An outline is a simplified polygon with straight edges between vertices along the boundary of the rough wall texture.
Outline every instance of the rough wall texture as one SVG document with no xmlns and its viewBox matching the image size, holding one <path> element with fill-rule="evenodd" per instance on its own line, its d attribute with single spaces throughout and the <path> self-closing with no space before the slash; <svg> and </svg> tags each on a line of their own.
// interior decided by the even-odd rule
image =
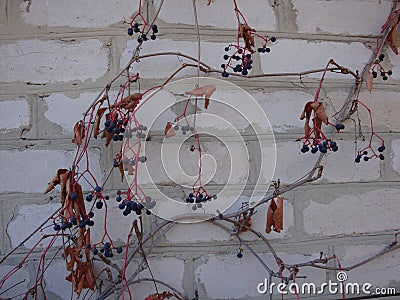
<svg viewBox="0 0 400 300">
<path fill-rule="evenodd" d="M 70 143 L 73 125 L 99 92 L 128 61 L 136 44 L 126 34 L 126 22 L 137 8 L 138 0 L 87 1 L 1 0 L 0 5 L 0 164 L 2 171 L 0 179 L 0 256 L 8 252 L 58 207 L 58 200 L 43 196 L 42 192 L 57 168 L 70 166 L 76 148 Z M 325 168 L 322 179 L 310 185 L 300 187 L 286 195 L 283 233 L 268 236 L 279 254 L 288 261 L 299 262 L 317 258 L 321 250 L 327 255 L 337 254 L 345 265 L 356 263 L 390 243 L 394 229 L 399 228 L 400 134 L 400 98 L 400 58 L 384 47 L 385 67 L 394 71 L 388 82 L 377 81 L 371 94 L 364 89 L 359 96 L 373 110 L 375 126 L 386 142 L 386 159 L 354 164 L 354 126 L 348 121 L 346 133 L 341 134 L 340 151 L 324 158 Z M 238 1 L 251 26 L 278 38 L 270 54 L 255 58 L 253 73 L 295 72 L 324 67 L 330 58 L 354 70 L 361 70 L 372 53 L 376 38 L 391 9 L 391 1 L 383 0 L 257 0 L 247 1 Z M 209 224 L 178 225 L 169 231 L 150 257 L 153 274 L 191 297 L 197 289 L 201 299 L 266 299 L 257 293 L 256 286 L 266 278 L 266 272 L 250 253 L 245 251 L 242 259 L 235 258 L 239 244 L 225 232 Z M 265 111 L 275 131 L 277 146 L 277 165 L 274 178 L 289 184 L 305 174 L 315 161 L 315 156 L 301 154 L 295 139 L 303 133 L 299 115 L 305 102 L 313 98 L 319 75 L 314 75 L 302 79 L 282 77 L 253 80 L 230 79 L 253 95 Z M 195 55 L 197 49 L 191 1 L 179 0 L 166 0 L 159 16 L 160 39 L 144 45 L 142 53 L 158 51 L 179 51 Z M 236 32 L 236 21 L 230 0 L 215 0 L 210 8 L 206 6 L 206 0 L 197 2 L 202 42 L 202 59 L 212 67 L 219 68 L 225 45 L 233 40 Z M 400 251 L 395 251 L 348 273 L 353 282 L 368 282 L 381 287 L 393 286 L 400 292 Z M 134 69 L 141 74 L 143 87 L 150 87 L 179 67 L 181 62 L 173 56 L 144 60 Z M 331 114 L 345 99 L 353 81 L 343 76 L 329 74 L 321 94 Z M 44 283 L 51 299 L 68 299 L 72 289 L 64 279 L 66 274 L 60 257 L 51 265 Z M 93 144 L 91 164 L 97 175 L 102 177 L 112 158 L 112 148 L 105 150 L 99 140 Z M 335 272 L 305 267 L 300 275 L 308 276 L 304 281 L 319 283 L 335 278 Z M 16 281 L 27 280 L 1 297 L 12 296 L 25 289 L 33 275 L 33 263 L 20 271 Z M 120 217 L 120 213 L 112 210 L 111 217 L 114 227 L 111 233 L 115 239 L 121 238 L 130 221 Z M 154 292 L 152 284 L 142 283 L 135 287 L 135 300 Z M 274 264 L 265 246 L 250 235 L 242 236 L 254 241 L 255 247 L 266 261 Z M 265 213 L 261 208 L 252 225 L 258 230 L 264 231 Z M 144 1 L 145 15 L 153 16 L 160 1 Z M 5 273 L 19 260 L 19 256 L 0 265 L 0 275 Z M 114 174 L 108 189 L 113 190 L 123 186 L 118 179 L 119 174 Z M 145 225 L 149 228 L 158 222 L 148 217 Z M 364 125 L 368 125 L 367 114 L 360 114 Z M 33 246 L 34 241 L 28 241 L 22 253 Z M 195 75 L 195 70 L 190 70 L 180 75 Z"/>
</svg>

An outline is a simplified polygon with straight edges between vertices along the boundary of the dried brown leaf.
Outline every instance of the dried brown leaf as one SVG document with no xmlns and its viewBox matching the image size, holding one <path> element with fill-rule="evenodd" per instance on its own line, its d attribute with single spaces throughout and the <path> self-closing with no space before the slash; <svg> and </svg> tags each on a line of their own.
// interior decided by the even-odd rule
<svg viewBox="0 0 400 300">
<path fill-rule="evenodd" d="M 271 229 L 274 225 L 274 221 L 273 216 L 274 212 L 276 209 L 276 204 L 274 200 L 274 198 L 272 198 L 270 204 L 268 208 L 267 214 L 266 229 L 266 233 L 270 233 L 271 231 Z"/>
<path fill-rule="evenodd" d="M 311 105 L 315 102 L 314 101 L 310 101 L 306 103 L 303 111 L 300 117 L 300 120 L 303 120 L 305 118 L 309 120 L 311 117 L 312 109 Z"/>
<path fill-rule="evenodd" d="M 239 29 L 239 34 L 238 32 L 239 37 L 243 37 L 245 44 L 246 49 L 252 53 L 254 52 L 253 48 L 255 44 L 254 43 L 254 37 L 252 33 L 253 32 L 255 32 L 256 31 L 249 26 L 250 25 L 244 24 L 240 24 Z"/>
<path fill-rule="evenodd" d="M 370 92 L 372 91 L 373 79 L 373 74 L 371 72 L 367 72 L 366 79 L 366 86 L 368 91 Z"/>
<path fill-rule="evenodd" d="M 204 95 L 205 99 L 205 101 L 204 108 L 207 109 L 209 105 L 209 101 L 212 94 L 216 91 L 216 87 L 213 85 L 205 85 L 205 86 L 197 88 L 196 88 L 190 92 L 187 92 L 185 93 L 193 96 L 200 97 Z"/>
<path fill-rule="evenodd" d="M 85 129 L 82 121 L 79 121 L 75 124 L 74 129 L 74 138 L 72 139 L 72 143 L 75 143 L 76 145 L 81 146 L 83 139 L 85 136 Z"/>
<path fill-rule="evenodd" d="M 164 291 L 163 293 L 158 293 L 152 294 L 146 297 L 144 300 L 162 300 L 169 299 L 174 296 L 171 292 Z"/>
<path fill-rule="evenodd" d="M 387 34 L 386 42 L 390 47 L 395 54 L 398 55 L 398 49 L 397 30 L 397 26 L 400 20 L 400 17 L 399 13 L 396 13 L 394 17 L 394 20 L 392 24 L 392 28 L 388 35 Z"/>
<path fill-rule="evenodd" d="M 164 133 L 165 137 L 165 138 L 169 138 L 175 136 L 175 134 L 176 134 L 174 129 L 171 123 L 169 121 L 166 125 Z"/>
<path fill-rule="evenodd" d="M 315 112 L 316 117 L 321 120 L 321 121 L 327 125 L 328 125 L 328 118 L 326 114 L 326 112 L 324 106 L 321 102 L 314 102 L 311 106 Z"/>
<path fill-rule="evenodd" d="M 274 231 L 275 231 L 279 233 L 283 228 L 283 198 L 279 196 L 277 198 L 276 209 L 274 212 L 273 216 L 274 226 Z"/>
<path fill-rule="evenodd" d="M 128 110 L 130 109 L 133 110 L 136 108 L 142 98 L 143 94 L 139 93 L 134 93 L 122 99 L 121 102 L 120 106 L 125 109 Z"/>
<path fill-rule="evenodd" d="M 58 169 L 56 174 L 50 182 L 49 182 L 47 187 L 44 193 L 45 194 L 46 194 L 52 190 L 53 190 L 56 185 L 60 184 L 61 180 L 60 176 L 62 175 L 60 174 L 68 173 L 68 170 L 66 169 Z"/>
<path fill-rule="evenodd" d="M 97 110 L 96 117 L 94 127 L 93 135 L 95 139 L 96 138 L 97 138 L 100 131 L 100 122 L 102 117 L 104 113 L 107 109 L 108 108 L 100 108 Z"/>
</svg>

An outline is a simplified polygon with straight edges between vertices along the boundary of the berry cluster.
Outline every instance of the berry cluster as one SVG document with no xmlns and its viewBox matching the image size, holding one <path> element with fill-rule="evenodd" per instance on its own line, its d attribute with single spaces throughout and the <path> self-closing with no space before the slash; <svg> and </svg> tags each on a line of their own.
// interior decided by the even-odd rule
<svg viewBox="0 0 400 300">
<path fill-rule="evenodd" d="M 138 22 L 134 22 L 134 19 L 130 24 L 131 28 L 130 26 L 127 31 L 129 36 L 133 36 L 134 33 L 138 33 L 141 35 L 137 37 L 137 43 L 141 43 L 148 40 L 148 37 L 145 31 L 149 26 L 152 31 L 152 35 L 151 33 L 150 38 L 152 40 L 154 40 L 158 37 L 156 35 L 158 32 L 158 28 L 156 24 L 154 24 L 150 25 L 145 22 L 142 28 L 140 28 L 140 24 Z"/>
<path fill-rule="evenodd" d="M 181 130 L 181 132 L 184 136 L 189 131 L 193 133 L 195 132 L 195 131 L 194 127 L 187 125 L 180 126 L 179 124 L 175 124 L 173 128 L 174 128 L 175 131 L 179 130 L 180 128 Z"/>
<path fill-rule="evenodd" d="M 374 78 L 378 78 L 378 72 L 384 81 L 388 80 L 388 76 L 390 76 L 392 75 L 392 71 L 391 70 L 385 71 L 385 70 L 381 64 L 380 62 L 381 62 L 384 60 L 385 56 L 384 54 L 380 54 L 378 58 L 378 60 L 376 60 L 373 66 L 370 71 L 373 77 Z"/>
<path fill-rule="evenodd" d="M 358 153 L 355 159 L 356 164 L 357 163 L 360 163 L 362 158 L 366 162 L 375 157 L 375 158 L 379 157 L 381 159 L 379 160 L 384 160 L 384 156 L 381 152 L 385 151 L 385 147 L 383 143 L 381 146 L 379 146 L 377 150 L 378 150 L 379 154 L 374 152 L 371 147 L 372 153 L 373 151 L 372 155 L 368 155 L 368 151 L 366 150 L 362 150 L 358 151 Z"/>
<path fill-rule="evenodd" d="M 110 118 L 111 119 L 106 120 L 104 124 L 106 132 L 108 133 L 112 133 L 113 134 L 112 139 L 114 141 L 122 141 L 124 136 L 123 133 L 125 133 L 125 127 L 128 123 L 128 119 L 120 119 L 114 120 Z"/>
<path fill-rule="evenodd" d="M 113 253 L 112 250 L 115 249 L 116 249 L 117 253 L 119 254 L 123 252 L 123 248 L 121 247 L 112 247 L 112 245 L 108 242 L 107 242 L 103 244 L 103 245 L 100 249 L 100 253 L 104 253 L 104 256 L 108 258 L 112 258 L 113 257 Z M 93 255 L 97 255 L 99 251 L 94 245 L 93 249 L 91 246 L 89 243 L 86 247 L 89 249 L 91 249 L 92 248 Z"/>
<path fill-rule="evenodd" d="M 80 228 L 84 228 L 87 226 L 92 226 L 94 225 L 94 221 L 90 219 L 94 217 L 94 212 L 90 211 L 88 215 L 80 220 L 78 225 L 78 219 L 74 216 L 72 216 L 68 219 L 62 219 L 61 223 L 55 223 L 53 228 L 56 232 L 60 230 L 64 231 L 73 227 L 73 226 L 77 226 Z"/>
<path fill-rule="evenodd" d="M 201 193 L 198 191 L 196 192 L 192 192 L 188 194 L 188 196 L 185 201 L 188 203 L 194 204 L 192 207 L 193 210 L 196 210 L 198 208 L 202 208 L 202 203 L 205 202 L 210 201 L 214 199 L 218 199 L 216 195 L 212 196 L 209 195 L 205 192 Z"/>
<path fill-rule="evenodd" d="M 134 199 L 131 198 L 129 193 L 128 192 L 124 193 L 128 196 L 124 199 L 122 197 L 123 193 L 120 191 L 117 191 L 117 195 L 115 199 L 119 204 L 118 207 L 119 209 L 124 210 L 123 213 L 124 216 L 128 216 L 133 210 L 136 214 L 137 215 L 141 215 L 143 210 L 146 209 L 146 214 L 150 215 L 151 214 L 150 209 L 152 209 L 156 206 L 156 201 L 152 200 L 150 196 L 146 196 L 143 204 L 138 202 Z"/>
<path fill-rule="evenodd" d="M 245 76 L 247 75 L 252 68 L 253 61 L 252 59 L 252 55 L 254 51 L 249 50 L 247 47 L 243 47 L 238 44 L 231 44 L 225 48 L 225 52 L 229 52 L 233 49 L 234 51 L 230 54 L 225 54 L 222 58 L 228 62 L 221 64 L 223 71 L 221 75 L 226 78 L 229 77 L 228 69 L 230 69 L 236 73 L 240 73 Z M 259 53 L 270 53 L 270 48 L 266 46 L 268 41 L 275 42 L 277 38 L 273 37 L 269 39 L 261 37 L 264 41 L 263 46 L 257 49 Z"/>
<path fill-rule="evenodd" d="M 319 151 L 324 154 L 327 153 L 328 150 L 335 152 L 339 151 L 338 150 L 338 147 L 336 142 L 334 141 L 328 140 L 324 140 L 321 142 L 315 142 L 315 141 L 309 146 L 308 144 L 304 143 L 301 149 L 301 152 L 304 153 L 308 152 L 310 149 L 311 146 L 311 150 L 310 152 L 314 154 L 318 152 Z"/>
</svg>

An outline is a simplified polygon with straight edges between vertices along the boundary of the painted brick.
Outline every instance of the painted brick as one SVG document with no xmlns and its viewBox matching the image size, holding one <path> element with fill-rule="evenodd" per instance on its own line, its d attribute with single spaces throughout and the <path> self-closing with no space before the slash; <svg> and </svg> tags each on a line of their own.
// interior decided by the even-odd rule
<svg viewBox="0 0 400 300">
<path fill-rule="evenodd" d="M 211 299 L 234 299 L 255 297 L 260 295 L 257 291 L 257 285 L 262 282 L 268 276 L 266 271 L 262 266 L 249 251 L 245 250 L 241 259 L 236 258 L 236 253 L 211 255 L 206 255 L 196 261 L 198 266 L 195 270 L 195 280 L 201 296 L 205 298 L 204 294 Z M 305 270 L 300 273 L 307 276 L 307 282 L 313 282 L 317 284 L 324 282 L 325 276 L 323 270 L 309 269 Z M 317 258 L 313 256 L 292 255 L 284 253 L 278 253 L 278 256 L 288 263 L 303 261 L 308 261 Z M 260 256 L 271 269 L 277 271 L 276 263 L 271 254 L 260 254 Z M 303 282 L 300 279 L 299 283 Z"/>
<path fill-rule="evenodd" d="M 44 278 L 45 284 L 46 293 L 51 292 L 57 295 L 63 299 L 70 299 L 73 292 L 71 287 L 72 283 L 64 279 L 69 275 L 70 272 L 66 270 L 66 264 L 64 260 L 59 259 L 52 262 L 49 266 Z M 71 298 L 76 300 L 76 294 Z"/>
<path fill-rule="evenodd" d="M 15 247 L 38 227 L 43 221 L 43 220 L 51 215 L 61 206 L 60 203 L 49 203 L 41 205 L 35 204 L 21 206 L 18 212 L 11 222 L 8 224 L 7 233 L 11 241 L 11 246 Z M 24 246 L 29 249 L 35 245 L 43 235 L 55 233 L 51 225 L 50 226 L 38 232 L 34 236 L 24 243 Z M 51 237 L 42 240 L 38 246 L 43 249 L 48 245 L 51 240 Z M 54 246 L 59 246 L 63 244 L 60 238 L 55 241 Z"/>
<path fill-rule="evenodd" d="M 47 111 L 43 114 L 48 120 L 62 127 L 63 131 L 73 132 L 73 128 L 76 122 L 83 117 L 82 113 L 87 110 L 92 102 L 94 101 L 98 94 L 94 93 L 84 93 L 80 94 L 78 98 L 71 98 L 61 93 L 55 93 L 45 98 L 45 103 L 47 107 Z"/>
<path fill-rule="evenodd" d="M 30 280 L 29 272 L 26 268 L 22 268 L 16 272 L 14 276 L 10 277 L 2 286 L 1 293 L 1 297 L 4 299 L 10 299 L 18 296 L 27 291 Z M 3 279 L 3 277 L 15 267 L 15 265 L 1 264 L 0 267 L 0 278 Z"/>
<path fill-rule="evenodd" d="M 400 123 L 393 121 L 400 118 L 400 103 L 397 101 L 398 93 L 391 91 L 384 91 L 373 88 L 371 93 L 365 90 L 361 91 L 358 98 L 361 101 L 370 109 L 372 114 L 373 126 L 378 129 L 386 128 L 392 131 L 396 131 L 400 130 Z M 348 94 L 342 91 L 332 91 L 327 93 L 328 98 L 333 104 L 338 111 L 340 109 Z M 358 111 L 362 127 L 366 128 L 370 126 L 370 120 L 368 111 L 361 104 Z M 354 122 L 347 120 L 345 132 L 354 132 Z M 373 140 L 379 142 L 378 138 Z M 367 132 L 371 132 L 368 128 Z"/>
<path fill-rule="evenodd" d="M 392 152 L 392 165 L 394 170 L 399 174 L 400 174 L 400 140 L 398 139 L 394 140 L 393 140 L 391 144 Z"/>
<path fill-rule="evenodd" d="M 376 232 L 390 229 L 397 228 L 398 222 L 397 212 L 400 208 L 398 198 L 399 189 L 382 189 L 361 194 L 342 195 L 335 200 L 328 204 L 322 204 L 313 202 L 303 211 L 305 231 L 309 234 L 325 235 L 346 234 L 372 232 Z M 368 218 L 354 217 L 355 211 L 360 216 L 372 216 Z"/>
<path fill-rule="evenodd" d="M 300 32 L 309 33 L 328 33 L 350 35 L 378 35 L 382 26 L 385 22 L 389 14 L 391 7 L 391 1 L 371 1 L 349 0 L 328 1 L 312 0 L 293 0 L 293 5 L 297 12 L 297 17 L 296 22 Z"/>
<path fill-rule="evenodd" d="M 316 69 L 324 68 L 332 57 L 338 64 L 339 64 L 354 70 L 361 70 L 368 61 L 372 53 L 362 43 L 320 42 L 311 42 L 303 40 L 278 40 L 271 48 L 271 52 L 260 56 L 262 72 L 267 73 L 300 72 Z M 349 75 L 327 73 L 326 78 L 350 78 Z M 310 77 L 321 78 L 321 73 L 310 74 Z"/>
<path fill-rule="evenodd" d="M 280 133 L 292 130 L 302 129 L 304 125 L 304 122 L 300 120 L 300 116 L 306 102 L 313 100 L 313 95 L 300 91 L 276 91 L 278 92 L 264 93 L 256 93 L 254 96 L 260 104 L 268 117 L 269 120 L 275 133 Z"/>
<path fill-rule="evenodd" d="M 225 231 L 219 227 L 207 222 L 201 222 L 203 223 L 191 224 L 177 224 L 166 233 L 165 237 L 169 242 L 176 243 L 187 243 L 200 242 L 221 241 L 230 239 L 230 234 Z"/>
<path fill-rule="evenodd" d="M 178 59 L 175 55 L 167 56 L 154 57 L 142 59 L 140 64 L 132 64 L 132 72 L 139 72 L 142 78 L 165 78 L 169 76 L 183 64 L 181 63 L 192 63 L 194 62 L 183 58 Z M 164 52 L 179 52 L 190 55 L 197 58 L 197 42 L 181 41 L 176 41 L 164 39 L 160 39 L 155 43 L 146 43 L 140 53 L 142 55 L 159 52 L 161 51 Z M 201 59 L 213 68 L 220 69 L 220 66 L 223 61 L 224 49 L 226 45 L 221 43 L 202 42 Z M 121 68 L 123 67 L 128 63 L 137 44 L 136 40 L 131 40 L 127 42 L 127 46 L 122 55 L 121 60 Z M 197 68 L 190 67 L 180 72 L 177 76 L 177 78 L 187 75 L 191 75 L 193 76 L 197 74 Z"/>
<path fill-rule="evenodd" d="M 213 1 L 211 5 L 207 6 L 207 1 L 202 1 L 196 2 L 199 25 L 226 28 L 237 28 L 238 25 L 234 10 L 234 6 L 231 0 L 221 0 L 219 1 Z M 276 20 L 274 12 L 272 8 L 267 2 L 259 0 L 253 1 L 251 5 L 248 5 L 245 0 L 238 0 L 237 4 L 250 26 L 258 31 L 263 30 L 276 30 Z M 164 21 L 170 23 L 194 25 L 193 5 L 190 1 L 174 0 L 161 8 L 159 17 Z M 155 3 L 157 7 L 161 0 L 156 0 Z M 175 9 L 179 6 L 179 10 Z M 257 6 L 257 10 L 253 8 Z"/>
<path fill-rule="evenodd" d="M 389 59 L 390 64 L 388 63 L 386 59 L 384 59 L 383 65 L 386 70 L 386 71 L 391 69 L 393 73 L 389 78 L 391 78 L 388 80 L 390 83 L 391 79 L 398 80 L 400 79 L 400 58 L 399 56 L 394 54 L 392 50 L 389 47 L 387 51 L 387 56 Z"/>
<path fill-rule="evenodd" d="M 382 288 L 387 287 L 396 287 L 398 292 L 400 285 L 399 279 L 400 275 L 400 255 L 399 251 L 392 251 L 370 262 L 359 268 L 354 269 L 348 272 L 348 282 L 356 282 L 361 284 L 367 282 L 372 284 L 374 288 L 378 287 Z M 345 254 L 341 260 L 345 262 L 345 266 L 351 264 L 346 262 L 348 261 L 354 264 L 362 260 L 370 257 L 384 249 L 386 245 L 375 246 L 371 245 L 365 245 L 361 246 L 352 246 L 346 247 Z M 375 290 L 371 289 L 371 293 Z"/>
<path fill-rule="evenodd" d="M 150 268 L 153 274 L 160 280 L 174 287 L 179 291 L 183 292 L 182 284 L 184 280 L 184 261 L 175 257 L 149 257 L 148 259 Z M 156 293 L 153 282 L 141 282 L 141 283 L 129 286 L 133 292 L 134 299 L 144 299 L 150 294 Z M 147 268 L 146 270 L 142 271 L 139 276 L 142 278 L 151 278 L 151 274 L 149 272 Z M 131 264 L 127 269 L 127 274 L 132 274 L 136 268 L 138 264 Z M 159 284 L 158 288 L 160 292 L 168 289 L 161 289 Z"/>
<path fill-rule="evenodd" d="M 36 83 L 59 82 L 64 82 L 74 80 L 84 81 L 88 79 L 95 81 L 105 74 L 108 68 L 108 52 L 101 41 L 96 39 L 84 40 L 86 41 L 76 42 L 44 41 L 38 40 L 23 40 L 19 41 L 15 44 L 9 44 L 0 46 L 0 68 L 2 71 L 0 74 L 0 81 L 5 82 L 32 82 Z"/>
<path fill-rule="evenodd" d="M 15 99 L 17 100 L 4 101 L 0 101 L 0 129 L 16 129 L 22 126 L 28 126 L 30 122 L 29 123 L 30 113 L 30 108 L 26 100 L 22 99 Z"/>
<path fill-rule="evenodd" d="M 50 27 L 63 26 L 84 28 L 107 27 L 113 24 L 122 22 L 124 20 L 129 21 L 132 14 L 137 10 L 139 1 L 135 0 L 131 1 L 127 0 L 122 0 L 111 2 L 100 2 L 92 0 L 83 3 L 78 0 L 74 0 L 63 3 L 56 3 L 51 1 L 39 0 L 31 3 L 25 2 L 20 3 L 20 9 L 25 23 L 34 26 L 46 26 Z"/>
<path fill-rule="evenodd" d="M 27 150 L 23 151 L 11 150 L 0 150 L 0 164 L 4 170 L 15 170 L 7 173 L 7 176 L 2 176 L 0 180 L 0 191 L 6 192 L 43 193 L 48 183 L 54 176 L 58 168 L 69 168 L 72 164 L 75 152 L 73 151 L 51 150 Z M 98 151 L 92 150 L 90 156 L 91 170 L 97 178 L 101 178 L 99 162 L 100 156 Z M 87 184 L 81 184 L 84 189 L 88 188 Z M 85 166 L 81 165 L 81 170 Z"/>
</svg>

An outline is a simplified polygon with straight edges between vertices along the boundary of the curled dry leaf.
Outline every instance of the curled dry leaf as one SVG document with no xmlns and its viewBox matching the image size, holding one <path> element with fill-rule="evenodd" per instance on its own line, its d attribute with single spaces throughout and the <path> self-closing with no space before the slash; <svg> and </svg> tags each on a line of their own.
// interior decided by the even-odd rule
<svg viewBox="0 0 400 300">
<path fill-rule="evenodd" d="M 313 110 L 315 113 L 316 118 L 315 123 L 316 130 L 315 131 L 316 138 L 320 138 L 321 129 L 322 123 L 329 124 L 328 119 L 324 106 L 321 102 L 310 101 L 305 104 L 305 105 L 304 109 L 300 117 L 301 120 L 305 119 L 305 127 L 304 125 L 305 136 L 309 136 L 311 129 L 309 123 L 311 116 Z"/>
<path fill-rule="evenodd" d="M 271 228 L 275 231 L 279 233 L 283 228 L 283 198 L 279 196 L 277 198 L 277 202 L 275 203 L 274 199 L 272 199 L 267 212 L 266 230 L 266 233 L 270 233 L 272 229 Z"/>
<path fill-rule="evenodd" d="M 367 72 L 366 79 L 366 86 L 368 91 L 370 92 L 372 91 L 373 79 L 373 74 L 371 72 Z"/>
<path fill-rule="evenodd" d="M 249 218 L 247 217 L 247 213 L 245 212 L 239 220 L 238 222 L 242 224 L 244 223 L 244 226 L 249 227 L 251 227 L 252 223 L 251 217 Z M 248 231 L 248 229 L 243 227 L 241 227 L 239 233 Z"/>
<path fill-rule="evenodd" d="M 397 30 L 397 25 L 399 24 L 400 18 L 400 10 L 399 10 L 395 12 L 393 17 L 394 19 L 392 24 L 392 28 L 387 36 L 386 41 L 386 42 L 390 47 L 395 54 L 398 55 L 398 49 Z"/>
<path fill-rule="evenodd" d="M 97 138 L 100 131 L 100 122 L 102 117 L 104 113 L 107 109 L 108 108 L 99 108 L 97 111 L 96 116 L 94 128 L 93 135 L 96 139 Z"/>
<path fill-rule="evenodd" d="M 246 49 L 252 53 L 254 53 L 253 46 L 254 48 L 254 37 L 252 33 L 253 32 L 255 32 L 256 31 L 249 26 L 250 25 L 244 24 L 240 24 L 239 29 L 239 37 L 243 37 L 245 44 Z"/>
<path fill-rule="evenodd" d="M 216 87 L 213 85 L 206 85 L 198 88 L 196 88 L 190 92 L 187 92 L 185 93 L 193 96 L 200 97 L 204 95 L 205 99 L 205 101 L 204 108 L 207 109 L 209 105 L 209 101 L 212 94 L 216 91 Z"/>
<path fill-rule="evenodd" d="M 134 110 L 137 106 L 142 98 L 143 94 L 139 93 L 134 93 L 122 99 L 119 105 L 117 105 L 127 110 Z"/>
<path fill-rule="evenodd" d="M 60 184 L 62 179 L 61 176 L 63 174 L 68 173 L 68 170 L 66 169 L 58 169 L 56 174 L 50 182 L 49 182 L 47 187 L 44 193 L 45 194 L 46 194 L 52 190 L 53 190 L 56 185 Z"/>
<path fill-rule="evenodd" d="M 164 133 L 165 137 L 165 138 L 169 138 L 175 136 L 176 134 L 174 129 L 171 123 L 169 121 L 166 125 Z"/>
<path fill-rule="evenodd" d="M 211 4 L 212 0 L 208 0 L 207 3 L 208 6 Z"/>
<path fill-rule="evenodd" d="M 74 129 L 74 138 L 72 139 L 72 143 L 75 143 L 76 145 L 81 146 L 83 139 L 85 136 L 85 129 L 82 121 L 79 121 L 75 124 Z"/>
<path fill-rule="evenodd" d="M 152 294 L 148 296 L 143 300 L 160 300 L 169 299 L 174 296 L 177 298 L 178 298 L 177 295 L 175 295 L 170 292 L 164 291 L 165 292 Z M 180 300 L 180 297 L 179 298 Z"/>
</svg>

